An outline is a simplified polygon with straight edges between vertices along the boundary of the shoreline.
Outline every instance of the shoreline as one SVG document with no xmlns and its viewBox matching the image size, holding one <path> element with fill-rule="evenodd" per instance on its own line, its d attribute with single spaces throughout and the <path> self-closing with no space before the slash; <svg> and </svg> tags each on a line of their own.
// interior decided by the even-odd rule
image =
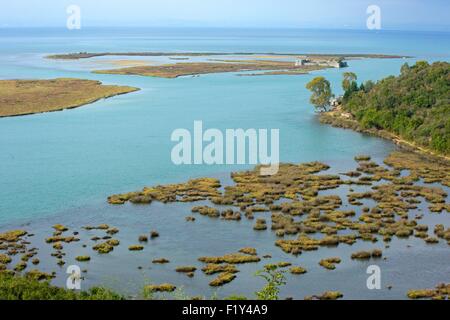
<svg viewBox="0 0 450 320">
<path fill-rule="evenodd" d="M 134 66 L 128 67 L 103 70 L 94 70 L 93 73 L 100 74 L 133 75 L 152 77 L 169 78 L 176 78 L 184 76 L 196 76 L 206 74 L 212 74 L 230 72 L 264 71 L 262 73 L 250 75 L 303 75 L 315 71 L 334 68 L 340 69 L 348 66 L 347 60 L 353 58 L 339 55 L 315 56 L 308 56 L 296 57 L 296 61 L 280 60 L 275 58 L 279 56 L 269 56 L 264 59 L 252 59 L 251 55 L 247 55 L 245 60 L 241 58 L 234 60 L 216 60 L 204 62 L 184 62 L 171 64 Z M 364 57 L 359 58 L 364 60 Z M 243 74 L 248 76 L 250 74 Z"/>
<path fill-rule="evenodd" d="M 141 90 L 135 87 L 112 85 L 103 85 L 101 81 L 70 78 L 58 78 L 47 80 L 0 80 L 0 118 L 15 117 L 68 110 L 77 108 L 91 104 L 103 99 L 107 99 L 113 97 Z M 49 100 L 48 95 L 56 97 Z"/>
<path fill-rule="evenodd" d="M 437 153 L 421 146 L 417 146 L 412 142 L 406 140 L 392 133 L 385 130 L 369 129 L 362 128 L 359 123 L 355 120 L 351 114 L 344 112 L 340 109 L 330 110 L 331 111 L 324 112 L 319 115 L 319 120 L 321 123 L 330 125 L 337 128 L 348 129 L 358 132 L 367 134 L 391 141 L 396 145 L 405 150 L 422 156 L 429 160 L 434 160 L 446 164 L 450 164 L 450 157 L 443 155 Z"/>
<path fill-rule="evenodd" d="M 102 52 L 98 53 L 80 52 L 76 53 L 55 54 L 44 56 L 48 59 L 61 60 L 70 60 L 87 59 L 95 57 L 110 56 L 162 56 L 187 57 L 210 56 L 233 55 L 255 55 L 278 56 L 301 56 L 305 55 L 311 57 L 331 57 L 329 56 L 345 58 L 374 58 L 387 59 L 408 58 L 412 58 L 411 56 L 383 54 L 336 54 L 300 53 L 283 53 L 245 52 Z"/>
</svg>

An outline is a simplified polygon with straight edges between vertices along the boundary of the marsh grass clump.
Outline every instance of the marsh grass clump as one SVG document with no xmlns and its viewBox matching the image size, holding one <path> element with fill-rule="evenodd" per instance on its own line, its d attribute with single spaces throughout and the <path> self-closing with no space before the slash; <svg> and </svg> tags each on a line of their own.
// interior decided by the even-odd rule
<svg viewBox="0 0 450 320">
<path fill-rule="evenodd" d="M 139 242 L 148 242 L 148 236 L 144 235 L 140 235 L 138 239 Z"/>
<path fill-rule="evenodd" d="M 192 273 L 196 271 L 198 269 L 194 266 L 180 266 L 175 269 L 176 272 L 183 273 Z"/>
<path fill-rule="evenodd" d="M 366 260 L 367 260 L 371 258 L 371 253 L 367 251 L 359 251 L 351 254 L 351 259 Z"/>
<path fill-rule="evenodd" d="M 36 281 L 49 280 L 55 278 L 55 274 L 50 274 L 43 272 L 42 272 L 38 270 L 34 269 L 27 272 L 26 272 L 25 276 L 27 279 L 38 280 Z"/>
<path fill-rule="evenodd" d="M 168 259 L 162 258 L 157 258 L 159 259 L 155 259 L 151 262 L 154 264 L 166 264 L 170 262 Z"/>
<path fill-rule="evenodd" d="M 337 291 L 327 291 L 320 295 L 316 295 L 310 296 L 305 297 L 305 300 L 336 300 L 342 298 L 343 298 L 343 294 L 341 292 Z"/>
<path fill-rule="evenodd" d="M 202 268 L 202 270 L 206 275 L 210 275 L 218 273 L 235 273 L 239 272 L 235 265 L 229 264 L 207 264 L 206 266 Z"/>
<path fill-rule="evenodd" d="M 241 219 L 241 214 L 240 212 L 236 212 L 231 209 L 230 209 L 223 211 L 221 214 L 221 219 L 225 220 L 234 221 L 240 221 Z"/>
<path fill-rule="evenodd" d="M 143 246 L 139 245 L 132 245 L 128 247 L 128 250 L 131 251 L 141 251 L 145 248 Z"/>
<path fill-rule="evenodd" d="M 234 273 L 224 272 L 222 273 L 220 273 L 217 278 L 216 278 L 209 283 L 210 286 L 215 287 L 222 286 L 232 281 L 236 278 L 236 275 Z"/>
<path fill-rule="evenodd" d="M 95 244 L 97 245 L 93 246 L 93 250 L 98 252 L 100 254 L 106 254 L 114 250 L 114 246 L 113 246 L 106 242 L 102 242 L 104 243 Z"/>
<path fill-rule="evenodd" d="M 110 229 L 110 226 L 107 224 L 101 224 L 97 226 L 85 226 L 84 229 L 87 230 L 106 230 Z"/>
<path fill-rule="evenodd" d="M 150 238 L 153 239 L 154 239 L 160 236 L 158 232 L 156 231 L 151 231 L 150 234 Z"/>
<path fill-rule="evenodd" d="M 428 238 L 428 233 L 426 232 L 418 231 L 417 230 L 414 234 L 415 237 L 424 239 L 427 238 Z"/>
<path fill-rule="evenodd" d="M 354 157 L 355 161 L 359 162 L 366 161 L 370 161 L 371 159 L 371 157 L 367 155 L 358 155 Z"/>
<path fill-rule="evenodd" d="M 439 243 L 439 242 L 438 238 L 434 237 L 428 237 L 424 239 L 426 243 L 431 244 L 435 244 Z"/>
<path fill-rule="evenodd" d="M 0 263 L 5 265 L 10 263 L 12 261 L 11 257 L 5 254 L 0 254 Z"/>
<path fill-rule="evenodd" d="M 292 274 L 296 275 L 303 274 L 307 273 L 307 270 L 299 266 L 294 266 L 289 269 Z"/>
<path fill-rule="evenodd" d="M 395 233 L 395 235 L 399 238 L 407 238 L 412 235 L 413 231 L 411 229 L 407 228 L 399 228 Z"/>
<path fill-rule="evenodd" d="M 52 228 L 56 230 L 56 231 L 63 232 L 67 231 L 68 229 L 69 228 L 61 224 L 57 224 L 52 227 Z"/>
<path fill-rule="evenodd" d="M 106 245 L 107 244 L 110 246 L 114 247 L 120 245 L 120 241 L 116 239 L 110 239 L 106 241 Z"/>
<path fill-rule="evenodd" d="M 216 198 L 221 196 L 220 192 L 216 189 L 220 188 L 220 180 L 209 178 L 192 179 L 185 183 L 164 185 L 160 185 L 155 187 L 145 188 L 141 191 L 119 194 L 108 197 L 108 202 L 111 204 L 123 204 L 129 201 L 134 201 L 135 203 L 148 204 L 155 200 L 163 203 L 176 202 L 192 202 L 204 200 L 215 197 Z"/>
<path fill-rule="evenodd" d="M 372 258 L 381 258 L 383 254 L 382 251 L 383 250 L 378 249 L 374 249 L 371 253 Z"/>
<path fill-rule="evenodd" d="M 91 260 L 90 256 L 78 256 L 74 259 L 77 261 L 82 262 L 86 262 Z"/>
<path fill-rule="evenodd" d="M 152 201 L 152 197 L 148 195 L 135 195 L 137 196 L 130 197 L 129 201 L 134 204 L 150 204 Z"/>
<path fill-rule="evenodd" d="M 443 283 L 438 285 L 433 289 L 431 289 L 409 290 L 407 293 L 407 297 L 411 299 L 425 299 L 442 300 L 449 299 L 450 297 L 450 284 L 447 284 Z"/>
<path fill-rule="evenodd" d="M 153 292 L 171 292 L 175 291 L 176 287 L 177 286 L 167 283 L 163 283 L 165 284 L 153 285 L 149 285 L 145 286 L 144 291 Z"/>
<path fill-rule="evenodd" d="M 105 232 L 110 235 L 114 235 L 118 233 L 119 231 L 119 229 L 118 228 L 114 228 L 114 227 L 109 229 Z"/>
<path fill-rule="evenodd" d="M 339 264 L 341 261 L 341 259 L 337 257 L 334 257 L 330 258 L 322 259 L 318 264 L 325 268 L 329 270 L 333 270 L 336 268 L 335 264 Z"/>
<path fill-rule="evenodd" d="M 220 264 L 225 263 L 230 264 L 234 264 L 253 263 L 258 262 L 261 260 L 259 257 L 250 255 L 235 253 L 231 254 L 227 254 L 223 256 L 209 257 L 200 257 L 198 260 L 201 262 L 211 264 Z"/>
<path fill-rule="evenodd" d="M 281 262 L 280 262 L 276 264 L 278 266 L 276 267 L 283 268 L 293 265 L 291 264 L 293 263 L 283 261 Z"/>
<path fill-rule="evenodd" d="M 0 241 L 11 242 L 15 242 L 19 241 L 22 237 L 26 235 L 28 233 L 24 230 L 10 230 L 12 231 L 7 231 L 3 233 L 0 233 Z"/>
<path fill-rule="evenodd" d="M 45 239 L 46 242 L 50 244 L 51 243 L 60 243 L 62 242 L 67 243 L 76 242 L 80 241 L 80 239 L 73 236 L 69 236 L 65 237 L 60 235 L 58 236 L 53 236 Z"/>
<path fill-rule="evenodd" d="M 218 209 L 207 206 L 195 206 L 197 207 L 193 207 L 191 211 L 195 213 L 198 213 L 204 216 L 213 217 L 211 218 L 216 218 L 220 216 L 219 210 Z"/>
<path fill-rule="evenodd" d="M 407 294 L 407 297 L 411 299 L 418 299 L 431 298 L 435 296 L 436 294 L 436 290 L 432 289 L 422 289 L 420 290 L 409 290 Z"/>
<path fill-rule="evenodd" d="M 15 271 L 20 272 L 27 268 L 27 263 L 23 261 L 19 261 L 21 262 L 18 262 L 14 268 Z"/>
<path fill-rule="evenodd" d="M 25 262 L 28 262 L 30 258 L 34 256 L 34 253 L 25 253 L 27 254 L 23 254 L 21 257 L 21 260 Z"/>
<path fill-rule="evenodd" d="M 267 230 L 267 226 L 266 221 L 265 219 L 258 219 L 257 218 L 256 223 L 253 228 L 254 230 L 259 231 Z"/>
<path fill-rule="evenodd" d="M 257 252 L 255 248 L 250 247 L 246 247 L 241 249 L 240 248 L 239 252 L 242 253 L 255 256 L 257 255 Z"/>
<path fill-rule="evenodd" d="M 63 246 L 61 242 L 57 242 L 53 244 L 53 248 L 56 250 L 62 250 L 63 248 Z"/>
</svg>

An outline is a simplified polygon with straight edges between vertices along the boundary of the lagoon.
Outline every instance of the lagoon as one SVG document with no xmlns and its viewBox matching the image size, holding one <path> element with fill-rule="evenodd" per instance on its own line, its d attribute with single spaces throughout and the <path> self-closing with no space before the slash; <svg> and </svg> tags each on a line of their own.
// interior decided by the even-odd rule
<svg viewBox="0 0 450 320">
<path fill-rule="evenodd" d="M 357 73 L 360 81 L 379 79 L 398 72 L 402 63 L 425 59 L 429 61 L 449 60 L 450 37 L 449 33 L 433 33 L 306 30 L 174 29 L 83 29 L 79 32 L 54 29 L 0 29 L 0 79 L 16 79 L 70 77 L 99 80 L 105 83 L 138 87 L 141 91 L 100 101 L 78 109 L 52 113 L 0 119 L 0 230 L 22 227 L 32 230 L 40 240 L 51 232 L 51 225 L 58 222 L 77 228 L 87 224 L 107 223 L 120 228 L 121 240 L 125 245 L 109 256 L 89 262 L 85 285 L 102 283 L 135 295 L 147 277 L 157 282 L 174 282 L 184 285 L 189 294 L 214 294 L 207 287 L 207 281 L 199 275 L 191 279 L 173 272 L 174 266 L 194 264 L 197 256 L 231 252 L 245 246 L 255 246 L 260 252 L 271 251 L 274 259 L 287 260 L 286 256 L 273 246 L 274 236 L 249 233 L 245 220 L 236 226 L 198 219 L 195 224 L 187 226 L 183 217 L 190 212 L 190 206 L 182 204 L 167 206 L 156 203 L 148 207 L 135 206 L 115 207 L 106 204 L 106 198 L 112 194 L 140 189 L 144 186 L 185 181 L 193 177 L 213 176 L 227 182 L 230 172 L 250 168 L 244 165 L 222 166 L 197 165 L 175 166 L 170 157 L 172 147 L 171 134 L 176 128 L 190 128 L 195 120 L 202 120 L 205 127 L 223 130 L 230 128 L 263 128 L 280 130 L 280 161 L 287 162 L 323 161 L 331 166 L 336 173 L 355 168 L 353 157 L 357 154 L 370 154 L 377 163 L 397 147 L 390 142 L 346 130 L 333 128 L 319 124 L 304 86 L 316 75 L 322 75 L 331 80 L 334 92 L 339 93 L 342 72 L 351 71 Z M 134 76 L 92 74 L 91 70 L 99 65 L 97 60 L 68 62 L 43 59 L 47 54 L 79 51 L 175 51 L 349 53 L 372 53 L 410 55 L 415 58 L 389 60 L 377 59 L 349 61 L 349 68 L 323 70 L 300 76 L 283 76 L 239 77 L 231 73 L 165 79 Z M 386 298 L 403 297 L 413 278 L 415 287 L 431 287 L 448 279 L 448 266 L 437 270 L 434 261 L 441 265 L 449 265 L 447 248 L 443 245 L 430 248 L 418 243 L 413 256 L 409 254 L 403 241 L 393 244 L 393 256 L 384 266 L 387 273 L 384 283 L 395 282 L 393 290 L 369 291 L 365 288 L 365 263 L 345 263 L 340 273 L 323 273 L 318 268 L 300 281 L 292 280 L 282 295 L 299 297 L 333 288 L 342 290 L 347 297 Z M 238 279 L 221 289 L 219 294 L 252 294 L 263 282 L 253 277 L 255 266 L 244 266 Z M 126 247 L 137 241 L 138 235 L 156 228 L 163 236 L 141 253 L 128 253 Z M 169 256 L 174 263 L 169 267 L 148 265 L 153 258 Z M 312 266 L 325 255 L 321 250 L 301 262 Z M 57 268 L 54 260 L 45 259 L 41 268 L 48 271 Z M 67 248 L 68 256 L 83 254 L 83 248 Z M 65 281 L 65 270 L 61 267 L 56 283 L 63 285 Z M 40 244 L 43 257 L 49 256 L 49 249 Z M 360 247 L 339 251 L 344 256 Z M 136 269 L 139 265 L 146 266 L 144 271 Z M 409 262 L 414 261 L 413 265 L 401 267 Z M 420 265 L 420 272 L 413 266 Z"/>
</svg>

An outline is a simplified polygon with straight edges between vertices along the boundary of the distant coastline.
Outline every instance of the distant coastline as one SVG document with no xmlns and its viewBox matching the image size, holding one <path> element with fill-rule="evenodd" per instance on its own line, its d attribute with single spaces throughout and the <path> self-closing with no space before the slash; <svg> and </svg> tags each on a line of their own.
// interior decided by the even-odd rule
<svg viewBox="0 0 450 320">
<path fill-rule="evenodd" d="M 409 56 L 381 54 L 323 54 L 313 53 L 309 54 L 303 53 L 282 53 L 240 52 L 101 52 L 97 53 L 87 52 L 79 52 L 77 53 L 71 53 L 47 55 L 46 58 L 51 59 L 73 60 L 82 59 L 87 59 L 95 57 L 110 56 L 163 56 L 186 57 L 211 56 L 238 55 L 257 55 L 280 56 L 296 56 L 307 55 L 310 57 L 325 57 L 329 56 L 353 58 L 379 58 L 383 59 L 402 58 L 412 58 Z"/>
<path fill-rule="evenodd" d="M 48 59 L 65 60 L 72 60 L 87 59 L 96 57 L 113 56 L 146 57 L 150 56 L 167 57 L 172 60 L 189 60 L 189 57 L 193 57 L 228 56 L 234 55 L 234 59 L 206 59 L 209 61 L 191 61 L 158 65 L 132 65 L 127 67 L 104 70 L 95 70 L 94 73 L 103 74 L 134 75 L 167 78 L 176 78 L 182 76 L 194 76 L 204 74 L 228 72 L 266 71 L 262 73 L 244 74 L 242 75 L 302 75 L 314 71 L 330 68 L 339 68 L 347 66 L 346 60 L 371 58 L 390 59 L 406 58 L 405 56 L 374 54 L 295 54 L 269 53 L 243 53 L 177 52 L 133 52 L 115 53 L 111 52 L 97 53 L 80 52 L 74 53 L 51 55 L 47 56 Z"/>
<path fill-rule="evenodd" d="M 450 157 L 436 153 L 429 149 L 422 146 L 419 146 L 410 141 L 407 141 L 396 135 L 385 130 L 382 130 L 370 128 L 363 128 L 350 114 L 345 112 L 342 109 L 338 108 L 327 112 L 324 112 L 319 115 L 319 121 L 324 124 L 328 124 L 334 127 L 353 130 L 359 132 L 376 136 L 393 142 L 400 147 L 408 151 L 416 153 L 425 157 L 431 160 L 437 160 L 443 163 L 450 163 Z"/>
</svg>

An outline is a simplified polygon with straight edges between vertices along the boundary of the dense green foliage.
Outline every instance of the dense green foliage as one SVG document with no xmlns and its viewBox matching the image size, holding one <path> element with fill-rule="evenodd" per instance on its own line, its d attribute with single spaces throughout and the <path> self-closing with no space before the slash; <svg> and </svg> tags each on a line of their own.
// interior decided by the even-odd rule
<svg viewBox="0 0 450 320">
<path fill-rule="evenodd" d="M 92 288 L 88 291 L 77 292 L 53 286 L 47 281 L 39 281 L 25 277 L 0 273 L 0 300 L 121 300 L 123 297 L 107 289 L 98 287 Z"/>
<path fill-rule="evenodd" d="M 450 155 L 450 64 L 446 62 L 437 62 L 430 65 L 422 61 L 413 66 L 404 65 L 398 77 L 390 76 L 376 83 L 369 82 L 362 85 L 358 88 L 350 87 L 345 94 L 343 101 L 343 108 L 354 115 L 364 128 L 371 128 L 384 129 L 398 135 L 404 139 L 446 155 Z"/>
</svg>

